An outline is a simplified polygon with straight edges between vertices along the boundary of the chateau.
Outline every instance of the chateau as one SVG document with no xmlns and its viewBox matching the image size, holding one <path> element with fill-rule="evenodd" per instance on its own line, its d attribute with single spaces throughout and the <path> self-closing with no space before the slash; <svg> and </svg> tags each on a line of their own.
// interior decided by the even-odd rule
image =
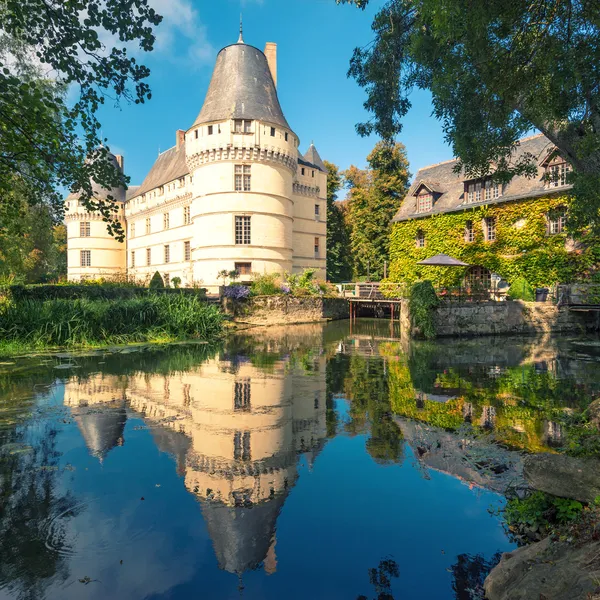
<svg viewBox="0 0 600 600">
<path fill-rule="evenodd" d="M 96 186 L 96 193 L 115 196 L 121 206 L 118 215 L 126 232 L 126 243 L 119 243 L 108 233 L 100 215 L 85 211 L 75 193 L 66 198 L 68 245 L 68 280 L 124 277 L 145 282 L 157 271 L 168 281 L 178 276 L 182 286 L 201 285 L 210 288 L 217 286 L 219 271 L 238 271 L 242 281 L 250 279 L 251 273 L 298 272 L 308 268 L 317 269 L 317 277 L 326 278 L 326 204 L 327 170 L 313 144 L 303 156 L 299 150 L 300 142 L 285 118 L 277 96 L 277 45 L 268 42 L 264 52 L 244 43 L 241 32 L 239 42 L 222 49 L 219 53 L 202 109 L 190 129 L 176 131 L 176 145 L 161 153 L 140 186 L 108 191 Z M 123 157 L 112 156 L 113 162 L 123 170 Z"/>
<path fill-rule="evenodd" d="M 594 240 L 588 236 L 576 242 L 566 234 L 566 220 L 570 203 L 568 174 L 571 166 L 560 156 L 555 147 L 545 136 L 539 134 L 521 140 L 512 159 L 516 163 L 525 156 L 536 157 L 537 173 L 534 177 L 516 176 L 505 185 L 491 178 L 469 179 L 454 170 L 458 161 L 453 160 L 429 166 L 420 170 L 393 220 L 390 248 L 391 260 L 390 277 L 392 281 L 413 281 L 420 278 L 430 279 L 438 286 L 457 286 L 465 276 L 467 285 L 482 285 L 486 287 L 503 279 L 510 284 L 518 277 L 523 277 L 533 286 L 550 286 L 556 283 L 568 283 L 585 279 L 597 267 L 594 255 Z M 471 265 L 469 270 L 420 266 L 418 262 L 438 253 L 446 253 Z"/>
</svg>

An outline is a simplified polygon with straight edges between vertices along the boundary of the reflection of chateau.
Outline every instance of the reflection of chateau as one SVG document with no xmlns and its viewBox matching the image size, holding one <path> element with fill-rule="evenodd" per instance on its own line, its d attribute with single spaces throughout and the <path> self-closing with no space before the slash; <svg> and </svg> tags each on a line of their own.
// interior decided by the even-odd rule
<svg viewBox="0 0 600 600">
<path fill-rule="evenodd" d="M 184 470 L 186 487 L 200 499 L 202 510 L 220 567 L 230 572 L 240 574 L 263 563 L 267 572 L 274 572 L 276 565 L 274 548 L 276 520 L 289 491 L 296 481 L 298 453 L 304 453 L 310 462 L 321 447 L 326 434 L 325 380 L 325 357 L 317 357 L 310 363 L 310 374 L 292 367 L 289 363 L 277 362 L 267 370 L 258 369 L 244 356 L 233 356 L 222 360 L 209 360 L 190 371 L 167 375 L 140 373 L 126 377 L 94 376 L 84 381 L 73 379 L 65 386 L 65 402 L 73 407 L 75 418 L 91 453 L 101 458 L 112 448 L 123 443 L 123 430 L 127 409 L 141 415 L 152 430 L 157 447 L 175 454 L 179 467 Z"/>
</svg>

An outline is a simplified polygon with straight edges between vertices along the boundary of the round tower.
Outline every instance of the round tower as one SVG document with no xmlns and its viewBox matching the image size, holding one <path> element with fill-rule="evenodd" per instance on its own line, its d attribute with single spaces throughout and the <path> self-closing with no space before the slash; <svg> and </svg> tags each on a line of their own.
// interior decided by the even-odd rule
<svg viewBox="0 0 600 600">
<path fill-rule="evenodd" d="M 99 212 L 88 212 L 79 199 L 79 193 L 72 193 L 65 199 L 65 222 L 67 229 L 67 240 L 68 252 L 67 256 L 68 272 L 68 279 L 72 281 L 79 281 L 83 279 L 112 278 L 124 277 L 126 273 L 126 243 L 117 241 L 108 231 L 107 226 Z M 124 204 L 126 197 L 126 192 L 124 186 L 108 190 L 93 182 L 94 197 L 102 199 L 106 199 L 109 195 L 116 200 L 119 205 L 119 210 L 115 216 L 124 225 Z M 123 158 L 109 153 L 109 158 L 116 167 L 123 171 Z"/>
<path fill-rule="evenodd" d="M 298 140 L 284 116 L 276 92 L 276 48 L 274 44 L 267 44 L 268 58 L 262 51 L 244 43 L 241 35 L 238 43 L 224 48 L 219 53 L 204 104 L 194 124 L 186 133 L 186 157 L 192 180 L 192 215 L 195 239 L 193 248 L 194 278 L 210 285 L 216 283 L 218 271 L 236 269 L 244 281 L 250 273 L 279 273 L 292 270 L 293 223 L 294 219 L 292 195 L 293 180 L 297 169 Z"/>
</svg>

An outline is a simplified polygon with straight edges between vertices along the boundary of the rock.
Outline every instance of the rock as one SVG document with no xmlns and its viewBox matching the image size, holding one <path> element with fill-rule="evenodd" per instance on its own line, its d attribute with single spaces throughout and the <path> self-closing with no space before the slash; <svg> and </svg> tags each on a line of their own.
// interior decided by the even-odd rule
<svg viewBox="0 0 600 600">
<path fill-rule="evenodd" d="M 532 488 L 557 496 L 565 498 L 571 498 L 582 502 L 591 503 L 600 495 L 600 458 L 577 458 L 555 454 L 543 453 L 527 456 L 524 460 L 524 468 L 523 472 L 526 480 Z"/>
<path fill-rule="evenodd" d="M 499 564 L 491 571 L 484 584 L 487 600 L 537 600 L 541 598 L 552 600 L 586 600 L 590 598 L 596 598 L 600 588 L 597 584 L 600 579 L 600 565 L 597 558 L 600 551 L 600 542 L 587 543 L 579 547 L 566 543 L 554 543 L 547 539 L 503 555 Z"/>
<path fill-rule="evenodd" d="M 590 422 L 596 426 L 596 428 L 600 429 L 600 397 L 591 403 L 588 408 L 588 414 Z"/>
</svg>

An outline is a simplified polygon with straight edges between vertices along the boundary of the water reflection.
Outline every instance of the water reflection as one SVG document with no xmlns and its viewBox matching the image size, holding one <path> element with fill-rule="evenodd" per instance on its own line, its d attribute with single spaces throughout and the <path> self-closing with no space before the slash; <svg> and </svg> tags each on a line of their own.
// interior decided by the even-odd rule
<svg viewBox="0 0 600 600">
<path fill-rule="evenodd" d="M 348 323 L 264 329 L 228 340 L 221 348 L 197 345 L 92 353 L 88 356 L 18 359 L 0 367 L 0 598 L 190 598 L 201 592 L 212 598 L 404 598 L 476 599 L 497 554 L 512 547 L 487 507 L 499 503 L 507 480 L 519 481 L 521 454 L 514 449 L 555 451 L 569 441 L 564 415 L 582 412 L 599 390 L 597 340 L 499 339 L 407 344 L 388 323 L 358 321 L 350 332 Z"/>
</svg>

